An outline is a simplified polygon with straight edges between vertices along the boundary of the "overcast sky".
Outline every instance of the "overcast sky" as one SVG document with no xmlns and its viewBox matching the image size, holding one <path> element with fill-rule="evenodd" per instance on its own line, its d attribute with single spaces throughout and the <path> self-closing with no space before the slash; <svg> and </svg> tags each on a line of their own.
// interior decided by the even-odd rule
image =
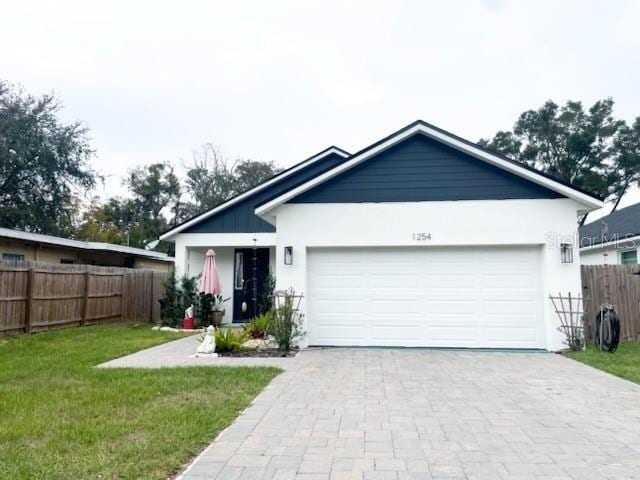
<svg viewBox="0 0 640 480">
<path fill-rule="evenodd" d="M 510 1 L 506 0 L 432 1 L 262 1 L 250 2 L 70 1 L 40 2 L 1 0 L 0 78 L 21 84 L 33 94 L 55 91 L 64 102 L 63 118 L 87 123 L 97 152 L 95 168 L 110 178 L 101 196 L 118 193 L 122 175 L 131 167 L 152 162 L 189 160 L 192 150 L 208 140 L 218 145 L 227 156 L 273 161 L 285 168 L 333 144 L 353 152 L 419 118 L 474 141 L 512 126 L 519 113 L 551 99 L 561 103 L 571 98 L 588 104 L 610 95 L 616 102 L 616 115 L 630 122 L 640 114 L 640 1 Z"/>
</svg>

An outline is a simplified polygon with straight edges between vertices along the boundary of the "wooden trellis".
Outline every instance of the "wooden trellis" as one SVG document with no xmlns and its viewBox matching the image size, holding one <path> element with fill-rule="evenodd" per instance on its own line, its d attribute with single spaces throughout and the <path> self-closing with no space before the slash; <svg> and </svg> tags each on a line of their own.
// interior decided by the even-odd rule
<svg viewBox="0 0 640 480">
<path fill-rule="evenodd" d="M 586 347 L 584 331 L 583 314 L 583 304 L 581 296 L 574 296 L 569 292 L 565 297 L 560 293 L 556 296 L 549 295 L 549 297 L 560 320 L 561 324 L 558 330 L 565 334 L 565 342 L 571 350 L 582 350 Z"/>
</svg>

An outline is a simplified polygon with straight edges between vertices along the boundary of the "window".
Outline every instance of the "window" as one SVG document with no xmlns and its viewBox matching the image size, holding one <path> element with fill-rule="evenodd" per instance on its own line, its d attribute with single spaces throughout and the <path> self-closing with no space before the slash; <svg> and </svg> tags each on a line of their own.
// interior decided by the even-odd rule
<svg viewBox="0 0 640 480">
<path fill-rule="evenodd" d="M 243 271 L 243 252 L 236 252 L 235 257 L 234 285 L 235 290 L 242 290 L 244 286 Z"/>
<path fill-rule="evenodd" d="M 24 255 L 18 254 L 7 253 L 3 253 L 2 256 L 2 260 L 7 261 L 13 261 L 17 262 L 18 261 L 24 261 Z"/>
<path fill-rule="evenodd" d="M 636 264 L 638 263 L 637 258 L 637 250 L 627 250 L 629 251 L 624 251 L 620 252 L 620 260 L 621 264 L 629 265 L 632 264 Z"/>
</svg>

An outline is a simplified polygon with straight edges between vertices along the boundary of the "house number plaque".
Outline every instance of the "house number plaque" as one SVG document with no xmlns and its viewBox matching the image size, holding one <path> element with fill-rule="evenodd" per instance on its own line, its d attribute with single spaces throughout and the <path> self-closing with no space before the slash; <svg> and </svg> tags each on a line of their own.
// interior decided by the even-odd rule
<svg viewBox="0 0 640 480">
<path fill-rule="evenodd" d="M 431 240 L 431 233 L 423 232 L 414 232 L 412 235 L 414 241 L 424 241 Z"/>
</svg>

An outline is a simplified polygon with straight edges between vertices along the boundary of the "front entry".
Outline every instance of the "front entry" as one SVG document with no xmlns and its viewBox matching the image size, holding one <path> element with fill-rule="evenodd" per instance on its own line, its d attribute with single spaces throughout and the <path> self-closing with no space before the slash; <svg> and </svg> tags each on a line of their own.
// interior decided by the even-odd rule
<svg viewBox="0 0 640 480">
<path fill-rule="evenodd" d="M 234 256 L 234 284 L 233 307 L 233 322 L 245 322 L 250 320 L 256 316 L 259 301 L 264 291 L 264 286 L 269 270 L 269 248 L 244 248 L 242 249 L 235 249 Z M 243 312 L 243 303 L 246 304 L 246 308 Z"/>
</svg>

